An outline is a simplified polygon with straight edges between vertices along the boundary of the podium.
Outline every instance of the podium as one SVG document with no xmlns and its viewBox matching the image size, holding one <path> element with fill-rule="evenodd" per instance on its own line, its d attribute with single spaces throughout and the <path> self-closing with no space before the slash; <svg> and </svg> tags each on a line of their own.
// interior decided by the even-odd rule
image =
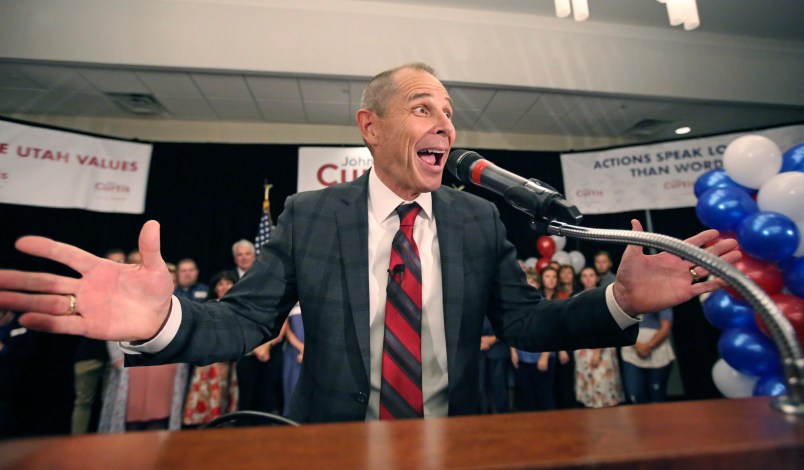
<svg viewBox="0 0 804 470">
<path fill-rule="evenodd" d="M 804 418 L 784 415 L 771 409 L 768 398 L 759 398 L 681 402 L 596 409 L 587 409 L 385 422 L 304 425 L 300 427 L 266 427 L 147 432 L 24 439 L 0 441 L 0 468 L 30 469 L 53 468 L 220 469 L 243 468 L 385 469 L 404 468 L 486 468 L 505 469 L 546 468 L 688 469 L 693 468 L 733 469 L 804 469 Z"/>
</svg>

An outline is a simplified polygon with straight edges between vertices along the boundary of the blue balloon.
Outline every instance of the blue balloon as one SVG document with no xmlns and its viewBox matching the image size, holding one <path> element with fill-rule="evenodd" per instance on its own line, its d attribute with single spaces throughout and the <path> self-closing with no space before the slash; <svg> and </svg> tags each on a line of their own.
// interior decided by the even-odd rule
<svg viewBox="0 0 804 470">
<path fill-rule="evenodd" d="M 781 270 L 785 272 L 791 269 L 798 258 L 791 256 L 790 257 L 777 261 L 777 267 Z M 799 233 L 799 237 L 804 236 L 804 234 Z"/>
<path fill-rule="evenodd" d="M 760 377 L 754 387 L 752 395 L 755 396 L 776 396 L 787 395 L 787 390 L 784 377 L 781 375 L 774 374 L 764 377 Z"/>
<path fill-rule="evenodd" d="M 742 186 L 732 180 L 723 169 L 713 169 L 700 175 L 696 181 L 694 187 L 694 193 L 697 198 L 710 189 L 715 188 L 732 188 L 739 189 L 749 194 L 757 192 L 756 190 Z"/>
<path fill-rule="evenodd" d="M 757 203 L 746 193 L 736 188 L 713 188 L 703 193 L 697 202 L 696 213 L 700 221 L 708 227 L 723 231 L 735 232 L 743 220 L 749 215 L 758 211 Z"/>
<path fill-rule="evenodd" d="M 755 325 L 754 312 L 750 305 L 746 302 L 735 298 L 730 295 L 724 289 L 720 289 L 711 293 L 707 299 L 703 302 L 703 312 L 708 321 L 714 326 L 721 330 L 725 330 L 737 327 L 751 327 Z"/>
<path fill-rule="evenodd" d="M 741 248 L 754 258 L 765 261 L 778 261 L 789 257 L 797 250 L 800 238 L 796 224 L 788 217 L 779 213 L 767 211 L 762 211 L 748 215 L 742 222 L 737 232 L 737 240 Z"/>
<path fill-rule="evenodd" d="M 780 172 L 797 171 L 804 172 L 804 143 L 801 143 L 787 150 L 783 154 L 782 166 Z"/>
<path fill-rule="evenodd" d="M 721 335 L 718 344 L 719 351 L 724 360 L 733 368 L 742 373 L 755 376 L 766 376 L 781 373 L 781 361 L 779 353 L 774 343 L 766 337 L 756 327 L 739 327 L 727 330 Z"/>
<path fill-rule="evenodd" d="M 804 298 L 804 257 L 797 257 L 784 273 L 784 277 L 785 285 L 790 292 L 799 297 Z"/>
</svg>

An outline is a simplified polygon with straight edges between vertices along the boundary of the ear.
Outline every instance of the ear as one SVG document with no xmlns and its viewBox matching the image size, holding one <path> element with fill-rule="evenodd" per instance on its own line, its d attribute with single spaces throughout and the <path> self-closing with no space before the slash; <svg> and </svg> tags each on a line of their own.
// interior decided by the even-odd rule
<svg viewBox="0 0 804 470">
<path fill-rule="evenodd" d="M 360 108 L 357 112 L 356 119 L 358 127 L 366 144 L 370 146 L 375 146 L 379 140 L 379 128 L 378 123 L 379 117 L 373 112 L 369 110 Z"/>
</svg>

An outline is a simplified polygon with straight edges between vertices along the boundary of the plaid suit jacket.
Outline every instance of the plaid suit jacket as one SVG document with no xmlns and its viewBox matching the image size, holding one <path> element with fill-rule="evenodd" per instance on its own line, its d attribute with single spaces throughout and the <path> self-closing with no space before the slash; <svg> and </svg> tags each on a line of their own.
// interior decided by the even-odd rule
<svg viewBox="0 0 804 470">
<path fill-rule="evenodd" d="M 264 342 L 277 335 L 291 307 L 300 300 L 305 331 L 305 357 L 291 407 L 291 418 L 303 422 L 365 420 L 370 388 L 367 173 L 356 180 L 318 191 L 300 193 L 288 198 L 270 242 L 264 246 L 255 264 L 221 301 L 203 304 L 181 301 L 183 316 L 178 334 L 163 351 L 155 355 L 128 356 L 127 365 L 184 362 L 198 364 L 237 359 Z M 542 301 L 537 291 L 527 284 L 517 262 L 514 246 L 508 242 L 495 205 L 473 195 L 443 187 L 433 193 L 433 208 L 439 239 L 449 381 L 449 415 L 476 414 L 480 387 L 478 376 L 480 338 L 484 316 L 488 317 L 498 337 L 523 350 L 542 351 L 634 344 L 638 328 L 620 329 L 609 313 L 602 288 L 564 301 Z"/>
</svg>

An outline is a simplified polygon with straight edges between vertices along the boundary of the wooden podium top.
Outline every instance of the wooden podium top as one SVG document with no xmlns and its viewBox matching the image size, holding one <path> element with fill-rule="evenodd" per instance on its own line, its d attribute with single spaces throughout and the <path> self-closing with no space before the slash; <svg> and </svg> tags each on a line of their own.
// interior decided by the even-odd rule
<svg viewBox="0 0 804 470">
<path fill-rule="evenodd" d="M 160 468 L 227 469 L 241 467 L 255 468 L 374 469 L 399 468 L 652 468 L 685 468 L 763 469 L 804 468 L 804 417 L 789 417 L 771 409 L 768 397 L 733 400 L 716 400 L 591 409 L 424 420 L 277 427 L 236 428 L 174 432 L 145 432 L 122 434 L 24 439 L 0 442 L 0 468 Z"/>
</svg>

